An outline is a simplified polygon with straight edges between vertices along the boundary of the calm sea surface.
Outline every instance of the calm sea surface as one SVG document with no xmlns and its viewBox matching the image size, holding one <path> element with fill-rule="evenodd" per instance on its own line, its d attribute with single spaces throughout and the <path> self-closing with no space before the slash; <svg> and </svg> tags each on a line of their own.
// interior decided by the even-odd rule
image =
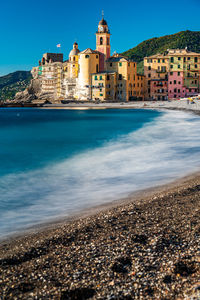
<svg viewBox="0 0 200 300">
<path fill-rule="evenodd" d="M 171 181 L 188 173 L 200 169 L 200 117 L 190 113 L 178 112 L 166 112 L 150 110 L 114 110 L 79 110 L 12 109 L 0 109 L 0 237 L 25 229 L 30 226 L 45 222 L 56 217 L 69 216 L 83 209 L 124 197 L 134 191 Z"/>
</svg>

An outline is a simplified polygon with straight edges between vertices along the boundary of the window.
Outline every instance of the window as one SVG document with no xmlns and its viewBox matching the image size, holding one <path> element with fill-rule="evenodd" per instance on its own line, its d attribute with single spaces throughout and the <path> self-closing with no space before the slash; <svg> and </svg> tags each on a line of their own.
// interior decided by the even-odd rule
<svg viewBox="0 0 200 300">
<path fill-rule="evenodd" d="M 171 77 L 173 74 L 173 72 L 170 72 Z"/>
<path fill-rule="evenodd" d="M 107 45 L 109 45 L 110 41 L 109 42 L 109 37 L 107 37 Z"/>
<path fill-rule="evenodd" d="M 180 69 L 180 65 L 178 65 L 179 70 Z"/>
<path fill-rule="evenodd" d="M 190 60 L 190 57 L 186 58 L 189 60 Z"/>
<path fill-rule="evenodd" d="M 98 59 L 98 55 L 96 55 L 97 60 Z"/>
<path fill-rule="evenodd" d="M 158 63 L 160 63 L 160 59 L 158 59 Z"/>
<path fill-rule="evenodd" d="M 151 78 L 151 73 L 150 74 L 149 72 L 148 77 Z"/>
<path fill-rule="evenodd" d="M 95 80 L 98 80 L 98 78 L 96 74 L 95 76 Z"/>
<path fill-rule="evenodd" d="M 186 62 L 186 57 L 184 57 L 184 62 Z"/>
<path fill-rule="evenodd" d="M 172 81 L 170 81 L 170 84 L 172 84 Z"/>
<path fill-rule="evenodd" d="M 99 79 L 102 80 L 102 76 L 101 75 Z"/>
<path fill-rule="evenodd" d="M 179 62 L 181 59 L 181 57 L 178 57 Z"/>
<path fill-rule="evenodd" d="M 180 89 L 178 89 L 178 93 L 180 93 Z"/>
<path fill-rule="evenodd" d="M 148 70 L 151 70 L 151 66 L 148 66 Z"/>
<path fill-rule="evenodd" d="M 110 67 L 112 67 L 112 63 L 110 63 Z"/>
<path fill-rule="evenodd" d="M 173 65 L 170 65 L 171 70 L 173 67 Z"/>
<path fill-rule="evenodd" d="M 121 80 L 122 80 L 122 74 L 119 74 L 119 75 L 118 79 Z"/>
<path fill-rule="evenodd" d="M 103 37 L 100 37 L 100 45 L 103 45 Z"/>
<path fill-rule="evenodd" d="M 130 67 L 130 63 L 128 63 L 129 68 Z"/>
<path fill-rule="evenodd" d="M 198 61 L 198 57 L 195 57 L 194 60 L 195 63 L 199 62 Z"/>
<path fill-rule="evenodd" d="M 174 84 L 176 84 L 176 80 L 174 80 Z"/>
<path fill-rule="evenodd" d="M 178 83 L 179 84 L 181 84 L 180 80 Z"/>
<path fill-rule="evenodd" d="M 178 72 L 178 76 L 180 76 L 180 72 Z"/>
<path fill-rule="evenodd" d="M 165 60 L 165 59 L 163 59 L 162 61 L 164 64 Z"/>
<path fill-rule="evenodd" d="M 107 76 L 107 80 L 110 80 L 110 76 L 108 74 Z"/>
<path fill-rule="evenodd" d="M 85 55 L 85 58 L 89 58 L 89 55 Z"/>
<path fill-rule="evenodd" d="M 196 69 L 198 67 L 196 63 L 195 66 Z"/>
<path fill-rule="evenodd" d="M 174 61 L 174 57 L 171 57 L 170 60 L 173 64 Z"/>
<path fill-rule="evenodd" d="M 120 61 L 119 66 L 122 66 L 122 63 Z"/>
<path fill-rule="evenodd" d="M 98 65 L 98 63 L 96 66 L 96 73 L 98 73 L 98 68 L 99 70 Z"/>
<path fill-rule="evenodd" d="M 174 90 L 175 94 L 177 91 L 176 87 Z"/>
</svg>

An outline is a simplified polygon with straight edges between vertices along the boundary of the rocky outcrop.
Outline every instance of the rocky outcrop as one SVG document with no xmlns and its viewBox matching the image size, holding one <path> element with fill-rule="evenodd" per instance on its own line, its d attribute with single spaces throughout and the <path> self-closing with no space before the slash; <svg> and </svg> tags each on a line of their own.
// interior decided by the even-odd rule
<svg viewBox="0 0 200 300">
<path fill-rule="evenodd" d="M 38 100 L 41 104 L 42 100 L 43 102 L 48 101 L 50 102 L 54 100 L 54 95 L 50 93 L 42 93 L 41 90 L 41 81 L 38 79 L 32 79 L 30 84 L 29 87 L 24 90 L 24 91 L 16 93 L 15 97 L 13 101 L 19 103 L 19 102 L 28 103 L 36 103 L 37 101 Z"/>
<path fill-rule="evenodd" d="M 24 90 L 24 91 L 16 93 L 14 100 L 15 101 L 19 102 L 20 101 L 27 102 L 31 102 L 33 100 L 38 99 L 38 97 L 40 93 L 41 89 L 40 85 L 40 81 L 37 79 L 32 79 L 30 84 L 29 87 Z"/>
</svg>

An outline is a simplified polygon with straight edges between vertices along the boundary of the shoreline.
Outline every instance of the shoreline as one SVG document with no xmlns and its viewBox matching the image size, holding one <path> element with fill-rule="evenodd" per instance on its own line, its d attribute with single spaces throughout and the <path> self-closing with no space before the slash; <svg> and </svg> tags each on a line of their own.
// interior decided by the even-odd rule
<svg viewBox="0 0 200 300">
<path fill-rule="evenodd" d="M 91 299 L 108 299 L 108 295 L 123 296 L 115 299 L 160 299 L 165 296 L 165 299 L 183 299 L 187 296 L 199 296 L 199 267 L 200 257 L 198 251 L 200 239 L 199 235 L 200 189 L 200 171 L 166 185 L 148 189 L 131 196 L 116 203 L 110 203 L 108 207 L 90 212 L 69 221 L 65 221 L 60 224 L 51 224 L 49 228 L 44 228 L 37 232 L 28 233 L 23 236 L 5 241 L 0 245 L 0 266 L 3 276 L 3 299 L 13 299 L 14 296 L 21 299 L 35 299 L 35 297 L 58 299 L 74 299 L 76 293 L 91 293 Z M 132 295 L 135 298 L 124 298 Z M 17 274 L 23 274 L 20 278 Z"/>
<path fill-rule="evenodd" d="M 162 108 L 166 109 L 190 111 L 200 111 L 200 100 L 195 100 L 191 101 L 187 100 L 179 100 L 157 101 L 153 101 L 147 100 L 149 101 L 143 101 L 121 102 L 115 102 L 111 103 L 105 102 L 99 103 L 85 102 L 81 102 L 77 101 L 77 103 L 73 102 L 74 103 L 62 104 L 31 104 L 31 103 L 26 105 L 26 103 L 17 105 L 8 104 L 7 106 L 0 106 L 0 108 L 25 108 L 48 109 L 63 109 L 76 110 L 99 109 L 162 109 Z"/>
<path fill-rule="evenodd" d="M 39 223 L 17 231 L 18 232 L 13 233 L 0 237 L 0 252 L 2 245 L 7 244 L 13 243 L 17 240 L 23 240 L 24 237 L 31 237 L 45 233 L 52 230 L 58 229 L 64 225 L 70 224 L 86 218 L 95 217 L 99 214 L 122 206 L 127 205 L 133 202 L 136 204 L 143 204 L 151 198 L 158 194 L 163 193 L 172 192 L 172 190 L 178 186 L 182 186 L 189 181 L 194 180 L 198 177 L 200 177 L 200 169 L 199 171 L 193 172 L 175 179 L 167 183 L 161 183 L 155 186 L 131 192 L 128 196 L 110 201 L 106 203 L 96 205 L 89 208 L 84 208 L 79 211 L 75 212 L 69 216 L 54 217 L 43 223 Z"/>
</svg>

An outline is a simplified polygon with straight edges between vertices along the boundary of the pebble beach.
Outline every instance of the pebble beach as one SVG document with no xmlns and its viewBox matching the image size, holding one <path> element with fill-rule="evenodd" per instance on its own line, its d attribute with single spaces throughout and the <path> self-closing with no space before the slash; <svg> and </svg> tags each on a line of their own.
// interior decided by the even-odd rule
<svg viewBox="0 0 200 300">
<path fill-rule="evenodd" d="M 2 241 L 0 249 L 0 291 L 1 299 L 200 299 L 200 254 L 199 250 L 200 240 L 200 221 L 199 217 L 200 203 L 200 175 L 196 174 L 169 185 L 152 190 L 147 190 L 122 201 L 83 216 L 44 228 L 38 231 Z"/>
</svg>

